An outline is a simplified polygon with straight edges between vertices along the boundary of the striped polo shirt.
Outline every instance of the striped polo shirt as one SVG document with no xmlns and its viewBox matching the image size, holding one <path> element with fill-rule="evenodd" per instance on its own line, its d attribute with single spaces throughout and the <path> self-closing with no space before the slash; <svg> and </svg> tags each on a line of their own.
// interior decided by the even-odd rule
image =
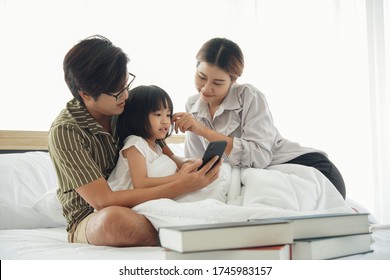
<svg viewBox="0 0 390 280">
<path fill-rule="evenodd" d="M 49 131 L 49 141 L 48 146 L 50 155 L 55 167 L 58 179 L 59 186 L 57 190 L 57 194 L 62 206 L 64 215 L 67 221 L 67 232 L 71 230 L 74 224 L 79 222 L 94 211 L 94 208 L 85 201 L 75 190 L 77 187 L 82 186 L 102 177 L 107 179 L 116 164 L 119 149 L 118 144 L 118 138 L 115 131 L 117 117 L 113 117 L 112 125 L 112 129 L 114 136 L 104 131 L 101 125 L 97 123 L 89 113 L 85 106 L 75 99 L 72 99 L 54 121 Z"/>
</svg>

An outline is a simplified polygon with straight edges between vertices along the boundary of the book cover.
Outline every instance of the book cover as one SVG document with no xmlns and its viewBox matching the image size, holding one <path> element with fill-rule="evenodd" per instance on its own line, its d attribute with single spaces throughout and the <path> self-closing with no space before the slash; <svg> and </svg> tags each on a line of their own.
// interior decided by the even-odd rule
<svg viewBox="0 0 390 280">
<path fill-rule="evenodd" d="M 269 220 L 265 221 L 253 221 L 233 223 L 225 223 L 207 224 L 186 226 L 166 227 L 159 228 L 159 235 L 160 245 L 165 248 L 179 252 L 191 252 L 216 250 L 242 248 L 288 244 L 293 243 L 293 233 L 291 223 L 287 221 L 275 220 Z"/>
<path fill-rule="evenodd" d="M 336 214 L 330 214 L 310 215 L 300 216 L 282 217 L 281 220 L 291 221 L 292 223 L 294 234 L 294 239 L 312 238 L 321 237 L 339 236 L 355 234 L 371 233 L 370 229 L 368 213 L 338 213 Z M 268 219 L 262 219 L 266 221 Z"/>
<path fill-rule="evenodd" d="M 296 240 L 294 242 L 291 246 L 291 260 L 321 260 L 338 258 L 351 255 L 371 252 L 371 233 L 366 234 L 362 234 L 341 236 L 334 237 L 316 238 Z"/>
<path fill-rule="evenodd" d="M 166 249 L 165 252 L 165 256 L 167 260 L 290 260 L 290 244 L 284 245 L 259 247 L 249 248 L 233 249 L 219 250 L 198 252 L 182 253 Z"/>
</svg>

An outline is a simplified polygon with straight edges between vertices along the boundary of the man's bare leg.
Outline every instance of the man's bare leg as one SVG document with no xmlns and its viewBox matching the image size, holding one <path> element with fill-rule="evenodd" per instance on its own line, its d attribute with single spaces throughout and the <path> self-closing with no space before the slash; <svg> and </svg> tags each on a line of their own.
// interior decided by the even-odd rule
<svg viewBox="0 0 390 280">
<path fill-rule="evenodd" d="M 158 242 L 157 231 L 147 219 L 143 216 L 126 207 L 110 206 L 97 212 L 89 221 L 86 228 L 86 234 L 89 243 L 95 245 L 115 246 L 119 247 L 126 246 L 157 246 Z"/>
</svg>

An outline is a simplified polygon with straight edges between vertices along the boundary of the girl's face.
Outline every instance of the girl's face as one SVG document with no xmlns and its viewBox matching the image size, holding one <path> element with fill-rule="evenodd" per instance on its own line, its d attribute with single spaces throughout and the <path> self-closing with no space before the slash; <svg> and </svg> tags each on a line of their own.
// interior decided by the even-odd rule
<svg viewBox="0 0 390 280">
<path fill-rule="evenodd" d="M 195 77 L 195 85 L 200 95 L 201 100 L 208 104 L 212 106 L 219 106 L 223 101 L 229 91 L 230 86 L 232 83 L 230 75 L 217 66 L 203 62 L 198 65 Z"/>
<path fill-rule="evenodd" d="M 149 115 L 149 120 L 151 128 L 152 133 L 151 140 L 155 141 L 153 140 L 160 139 L 165 139 L 167 134 L 169 131 L 171 127 L 171 110 L 166 106 L 168 108 L 164 109 L 163 107 L 159 110 L 154 112 L 150 112 Z"/>
</svg>

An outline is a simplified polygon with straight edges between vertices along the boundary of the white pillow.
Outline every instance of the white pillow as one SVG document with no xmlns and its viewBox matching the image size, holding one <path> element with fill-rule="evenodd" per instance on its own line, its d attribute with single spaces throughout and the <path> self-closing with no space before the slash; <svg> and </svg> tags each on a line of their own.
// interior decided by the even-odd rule
<svg viewBox="0 0 390 280">
<path fill-rule="evenodd" d="M 33 209 L 44 215 L 45 215 L 51 219 L 55 224 L 59 226 L 63 225 L 67 225 L 66 220 L 62 213 L 62 207 L 59 201 L 57 194 L 56 189 L 50 189 L 33 205 Z"/>
<path fill-rule="evenodd" d="M 54 221 L 51 217 L 52 213 L 41 211 L 43 207 L 33 207 L 37 202 L 42 200 L 48 190 L 55 190 L 57 187 L 57 179 L 53 164 L 47 152 L 25 152 L 27 153 L 0 154 L 0 229 L 31 228 L 60 226 L 58 216 Z M 48 204 L 53 204 L 49 201 Z"/>
</svg>

